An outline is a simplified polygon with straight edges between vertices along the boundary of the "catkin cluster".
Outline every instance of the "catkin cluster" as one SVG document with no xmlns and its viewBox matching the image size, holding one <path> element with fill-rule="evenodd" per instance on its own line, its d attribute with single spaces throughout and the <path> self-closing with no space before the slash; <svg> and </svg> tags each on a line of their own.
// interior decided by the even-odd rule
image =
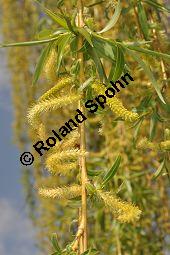
<svg viewBox="0 0 170 255">
<path fill-rule="evenodd" d="M 39 137 L 44 140 L 46 138 L 46 129 L 44 121 L 42 121 L 43 117 L 43 114 L 49 114 L 58 109 L 77 102 L 81 96 L 74 91 L 70 92 L 71 88 L 74 84 L 74 81 L 72 77 L 66 76 L 60 79 L 56 82 L 57 78 L 56 77 L 54 65 L 56 57 L 55 49 L 53 49 L 45 65 L 44 72 L 48 81 L 55 82 L 55 85 L 49 90 L 42 95 L 38 100 L 36 104 L 31 107 L 28 113 L 28 121 L 36 131 Z M 46 167 L 51 173 L 56 174 L 69 174 L 71 170 L 76 169 L 78 164 L 78 158 L 81 154 L 80 150 L 76 147 L 78 143 L 79 135 L 77 131 L 73 131 L 65 140 L 60 143 L 58 142 L 50 151 L 47 155 L 45 162 Z M 74 197 L 80 194 L 80 186 L 73 185 L 68 187 L 48 189 L 42 187 L 39 191 L 39 194 L 43 196 L 50 197 L 69 199 Z"/>
</svg>

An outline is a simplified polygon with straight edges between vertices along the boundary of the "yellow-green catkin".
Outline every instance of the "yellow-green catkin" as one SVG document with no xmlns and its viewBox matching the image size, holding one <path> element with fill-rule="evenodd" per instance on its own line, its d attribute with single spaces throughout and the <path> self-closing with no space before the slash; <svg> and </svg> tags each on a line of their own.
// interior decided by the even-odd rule
<svg viewBox="0 0 170 255">
<path fill-rule="evenodd" d="M 61 79 L 60 80 L 60 81 L 51 89 L 42 95 L 37 103 L 32 107 L 30 109 L 27 116 L 30 123 L 36 130 L 40 123 L 40 118 L 42 113 L 50 112 L 67 105 L 70 104 L 77 102 L 80 98 L 82 96 L 74 92 L 69 92 L 68 94 L 61 96 L 56 95 L 58 91 L 62 89 L 66 86 L 69 85 L 71 86 L 73 83 L 73 81 L 71 77 L 65 77 Z"/>
<path fill-rule="evenodd" d="M 151 142 L 145 137 L 139 141 L 137 145 L 137 148 L 142 149 L 149 149 L 157 151 L 162 150 L 170 150 L 170 140 L 167 140 L 159 143 Z"/>
<path fill-rule="evenodd" d="M 166 141 L 160 143 L 160 148 L 163 150 L 170 150 L 170 140 L 166 140 Z"/>
<path fill-rule="evenodd" d="M 50 172 L 55 173 L 60 173 L 65 174 L 69 171 L 68 170 L 74 169 L 77 167 L 77 163 L 76 162 L 79 156 L 82 155 L 86 155 L 86 152 L 80 152 L 80 150 L 78 149 L 69 149 L 62 151 L 58 151 L 58 150 L 54 153 L 53 153 L 48 157 L 46 161 L 46 165 Z"/>
<path fill-rule="evenodd" d="M 57 95 L 58 91 L 59 91 L 65 87 L 69 85 L 71 86 L 72 85 L 74 80 L 73 79 L 72 77 L 66 76 L 67 77 L 62 77 L 61 79 L 57 81 L 57 84 L 56 84 L 49 90 L 40 97 L 38 101 L 41 102 L 45 100 L 50 100 L 48 99 L 55 98 Z"/>
<path fill-rule="evenodd" d="M 149 149 L 156 150 L 154 149 L 158 150 L 159 146 L 158 148 L 158 145 L 154 143 L 149 141 L 145 136 L 144 138 L 143 138 L 138 142 L 137 147 L 139 149 Z"/>
<path fill-rule="evenodd" d="M 131 203 L 123 201 L 122 201 L 118 198 L 117 198 L 110 192 L 106 192 L 99 190 L 97 191 L 99 198 L 101 198 L 102 199 L 106 207 L 107 208 L 112 212 L 115 217 L 116 218 L 121 222 L 133 222 L 137 221 L 140 217 L 141 214 L 141 210 L 136 206 Z"/>
<path fill-rule="evenodd" d="M 111 109 L 115 114 L 118 117 L 124 118 L 123 119 L 131 122 L 136 121 L 139 117 L 140 116 L 136 113 L 132 113 L 134 112 L 129 111 L 125 108 L 120 100 L 114 96 L 113 98 L 107 98 L 107 102 L 106 103 Z M 105 94 L 106 87 L 101 83 L 99 81 L 95 81 L 92 85 L 92 87 L 98 94 L 103 95 Z"/>
<path fill-rule="evenodd" d="M 40 188 L 39 190 L 39 194 L 42 196 L 49 198 L 55 198 L 60 200 L 61 199 L 71 199 L 77 197 L 81 195 L 81 186 L 77 185 L 74 185 L 66 187 L 50 188 L 51 189 L 44 188 Z"/>
<path fill-rule="evenodd" d="M 55 48 L 52 48 L 48 57 L 45 64 L 44 69 L 44 74 L 47 80 L 51 83 L 55 82 L 57 78 L 56 75 L 56 58 L 57 56 Z"/>
</svg>

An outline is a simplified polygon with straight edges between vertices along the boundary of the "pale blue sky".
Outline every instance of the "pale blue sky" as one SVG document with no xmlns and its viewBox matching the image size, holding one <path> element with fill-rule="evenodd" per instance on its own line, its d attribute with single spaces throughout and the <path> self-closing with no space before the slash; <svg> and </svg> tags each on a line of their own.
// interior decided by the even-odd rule
<svg viewBox="0 0 170 255">
<path fill-rule="evenodd" d="M 0 49 L 0 255 L 5 255 L 9 254 L 18 255 L 36 255 L 38 254 L 37 250 L 34 245 L 35 239 L 35 230 L 30 221 L 26 215 L 24 197 L 20 181 L 21 171 L 21 164 L 19 160 L 19 152 L 17 148 L 13 142 L 13 132 L 12 127 L 13 113 L 13 109 L 11 101 L 11 96 L 10 73 L 7 67 L 6 54 L 6 49 Z M 0 42 L 2 39 L 0 36 Z"/>
</svg>

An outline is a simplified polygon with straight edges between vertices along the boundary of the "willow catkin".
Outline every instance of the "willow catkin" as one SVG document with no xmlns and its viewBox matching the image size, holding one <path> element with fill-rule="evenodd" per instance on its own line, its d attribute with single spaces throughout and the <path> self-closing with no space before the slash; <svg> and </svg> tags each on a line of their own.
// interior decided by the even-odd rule
<svg viewBox="0 0 170 255">
<path fill-rule="evenodd" d="M 110 192 L 106 192 L 99 190 L 97 192 L 99 198 L 103 201 L 105 205 L 117 219 L 118 220 L 121 222 L 133 222 L 139 219 L 140 218 L 141 210 L 136 206 L 135 206 L 131 203 L 122 201 L 118 198 L 117 198 Z"/>
<path fill-rule="evenodd" d="M 170 150 L 170 140 L 166 140 L 166 141 L 160 143 L 160 148 L 164 150 Z"/>
<path fill-rule="evenodd" d="M 57 56 L 55 48 L 52 48 L 47 59 L 45 64 L 44 69 L 43 71 L 46 78 L 50 83 L 54 83 L 56 80 L 57 79 L 56 74 L 56 58 Z"/>
<path fill-rule="evenodd" d="M 30 109 L 27 116 L 28 118 L 28 120 L 33 127 L 38 128 L 36 127 L 40 125 L 40 118 L 41 114 L 52 111 L 57 110 L 57 109 L 72 103 L 77 102 L 80 98 L 81 96 L 78 94 L 74 92 L 69 93 L 63 96 L 62 97 L 57 95 L 57 91 L 58 92 L 66 86 L 70 85 L 70 88 L 73 83 L 73 79 L 69 77 L 63 77 L 63 78 L 59 80 L 55 86 L 54 86 L 40 97 L 37 104 L 36 104 L 31 108 Z"/>
<path fill-rule="evenodd" d="M 124 107 L 122 103 L 118 98 L 114 97 L 112 98 L 107 98 L 107 102 L 106 103 L 116 115 L 118 117 L 120 117 L 124 119 L 124 120 L 131 121 L 131 122 L 136 121 L 139 117 L 140 116 L 136 113 L 132 113 L 134 112 L 129 111 Z M 98 94 L 103 95 L 105 94 L 106 87 L 101 83 L 99 81 L 95 81 L 92 85 L 92 87 Z"/>
<path fill-rule="evenodd" d="M 170 140 L 167 140 L 159 143 L 151 142 L 145 137 L 143 138 L 138 142 L 137 147 L 139 149 L 150 149 L 155 151 L 164 150 L 170 150 Z"/>
<path fill-rule="evenodd" d="M 31 125 L 36 128 L 40 123 L 40 118 L 41 114 L 48 112 L 57 110 L 57 109 L 67 105 L 73 103 L 77 102 L 80 98 L 80 95 L 74 93 L 70 93 L 69 95 L 64 96 L 60 98 L 60 97 L 48 100 L 41 101 L 30 109 L 30 110 L 27 117 L 28 117 L 28 120 Z"/>
<path fill-rule="evenodd" d="M 144 138 L 143 138 L 138 142 L 137 147 L 139 149 L 150 149 L 155 150 L 156 149 L 157 150 L 158 149 L 158 145 L 154 143 L 149 141 L 145 136 Z"/>
<path fill-rule="evenodd" d="M 81 186 L 77 185 L 73 185 L 71 186 L 66 187 L 50 188 L 51 189 L 41 188 L 39 189 L 39 193 L 40 195 L 48 198 L 65 199 L 71 199 L 77 197 L 81 195 Z"/>
<path fill-rule="evenodd" d="M 80 150 L 78 149 L 66 149 L 68 150 L 60 151 L 55 152 L 57 153 L 52 153 L 52 155 L 48 156 L 48 157 L 46 161 L 46 165 L 49 171 L 56 174 L 57 173 L 67 174 L 68 170 L 75 169 L 77 166 L 78 165 L 77 162 L 76 163 L 78 157 L 82 155 L 86 155 L 88 153 L 86 152 L 80 152 Z"/>
<path fill-rule="evenodd" d="M 57 82 L 54 86 L 41 96 L 38 100 L 38 102 L 43 102 L 44 100 L 48 100 L 56 97 L 58 92 L 65 87 L 69 85 L 73 84 L 74 80 L 72 77 L 66 76 L 64 77 L 57 81 Z"/>
</svg>

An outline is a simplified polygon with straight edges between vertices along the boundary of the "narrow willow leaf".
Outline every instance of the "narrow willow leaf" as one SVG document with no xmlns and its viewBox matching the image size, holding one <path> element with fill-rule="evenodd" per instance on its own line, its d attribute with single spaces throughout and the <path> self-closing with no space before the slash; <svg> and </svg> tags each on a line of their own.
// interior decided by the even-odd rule
<svg viewBox="0 0 170 255">
<path fill-rule="evenodd" d="M 106 56 L 110 58 L 110 60 L 114 61 L 115 59 L 116 49 L 116 45 L 112 46 L 108 43 L 106 42 L 104 42 L 103 47 L 105 55 Z"/>
<path fill-rule="evenodd" d="M 93 48 L 93 43 L 91 39 L 91 35 L 89 33 L 86 29 L 81 27 L 82 28 L 76 28 L 76 29 L 89 43 Z"/>
<path fill-rule="evenodd" d="M 58 0 L 56 4 L 57 6 L 57 8 L 59 8 L 64 4 L 64 0 Z"/>
<path fill-rule="evenodd" d="M 50 52 L 51 48 L 53 44 L 54 43 L 49 43 L 48 46 L 47 46 L 43 49 L 38 61 L 37 65 L 36 66 L 33 78 L 33 85 L 35 85 L 39 78 L 44 66 L 46 60 Z"/>
<path fill-rule="evenodd" d="M 105 2 L 105 0 L 100 0 L 102 1 L 98 1 L 94 3 L 88 5 L 84 5 L 87 7 L 89 7 L 87 8 L 93 7 L 100 4 Z"/>
<path fill-rule="evenodd" d="M 91 47 L 90 46 L 88 50 L 89 52 L 89 53 L 91 56 L 96 66 L 96 68 L 98 72 L 101 82 L 103 82 L 104 77 L 105 79 L 107 78 L 105 73 L 104 70 L 103 66 L 97 53 L 95 49 Z"/>
<path fill-rule="evenodd" d="M 99 33 L 98 31 L 99 34 L 105 32 L 109 30 L 116 24 L 118 20 L 122 9 L 121 5 L 121 1 L 119 0 L 118 1 L 118 2 L 116 6 L 114 14 L 111 19 L 105 27 L 106 28 L 102 29 Z"/>
<path fill-rule="evenodd" d="M 124 64 L 125 64 L 123 52 L 120 46 L 117 45 L 116 58 L 116 64 L 114 72 L 112 79 L 114 82 L 118 80 L 122 73 L 124 68 Z"/>
<path fill-rule="evenodd" d="M 165 6 L 162 5 L 156 2 L 158 1 L 155 0 L 142 0 L 145 2 L 150 5 L 151 5 L 157 9 L 157 10 L 165 12 L 170 12 L 170 9 L 165 7 Z"/>
<path fill-rule="evenodd" d="M 71 23 L 72 27 L 74 27 L 75 29 L 76 25 L 76 20 L 77 14 L 77 10 L 73 10 L 73 12 L 71 18 Z"/>
<path fill-rule="evenodd" d="M 107 183 L 111 180 L 116 173 L 119 167 L 121 160 L 121 156 L 119 155 L 116 159 L 112 167 L 111 168 L 106 174 L 103 179 L 103 181 L 101 185 L 101 188 L 104 188 Z"/>
<path fill-rule="evenodd" d="M 147 107 L 148 109 L 148 107 L 151 103 L 152 95 L 147 95 L 147 96 L 143 98 L 139 105 L 136 107 L 138 112 L 141 111 L 142 111 L 142 112 L 146 110 Z"/>
<path fill-rule="evenodd" d="M 56 38 L 58 37 L 53 37 L 55 38 L 51 38 L 42 40 L 30 41 L 26 42 L 10 43 L 4 44 L 0 44 L 0 48 L 5 47 L 15 47 L 26 46 L 30 46 L 42 44 L 52 42 L 58 39 Z"/>
<path fill-rule="evenodd" d="M 64 16 L 64 18 L 67 24 L 68 28 L 72 33 L 76 35 L 76 33 L 74 29 L 75 27 L 72 25 L 71 18 L 67 16 Z"/>
<path fill-rule="evenodd" d="M 93 44 L 95 49 L 98 54 L 98 56 L 109 60 L 113 62 L 114 61 L 115 61 L 116 48 L 116 44 L 115 42 L 111 44 L 106 41 L 101 39 L 102 38 L 95 37 L 94 33 L 92 38 Z"/>
<path fill-rule="evenodd" d="M 125 45 L 130 46 L 139 46 L 149 44 L 153 42 L 151 40 L 147 41 L 143 40 L 141 41 L 132 41 L 128 42 L 130 41 L 123 42 Z"/>
<path fill-rule="evenodd" d="M 164 168 L 165 164 L 165 159 L 164 159 L 157 170 L 153 175 L 152 179 L 154 179 L 154 180 L 158 178 L 161 174 Z"/>
<path fill-rule="evenodd" d="M 79 89 L 77 90 L 82 91 L 92 82 L 94 78 L 92 77 L 91 77 L 85 81 L 79 88 Z"/>
<path fill-rule="evenodd" d="M 57 63 L 57 71 L 58 73 L 61 63 L 61 62 L 65 48 L 72 36 L 70 32 L 69 34 L 62 35 L 64 36 L 59 40 L 57 44 L 58 44 L 58 48 Z"/>
<path fill-rule="evenodd" d="M 116 66 L 112 65 L 110 71 L 108 79 L 108 81 L 112 81 L 111 80 L 113 81 L 113 77 L 115 69 L 115 67 Z"/>
<path fill-rule="evenodd" d="M 73 62 L 70 70 L 70 74 L 76 76 L 78 76 L 80 68 L 80 60 L 79 59 L 74 61 Z"/>
<path fill-rule="evenodd" d="M 40 40 L 45 39 L 52 37 L 53 33 L 53 31 L 49 29 L 43 29 L 43 30 L 36 34 L 36 39 Z"/>
<path fill-rule="evenodd" d="M 57 236 L 54 232 L 51 237 L 51 241 L 53 246 L 56 251 L 57 252 L 61 252 L 61 250 L 58 243 Z"/>
<path fill-rule="evenodd" d="M 99 170 L 88 170 L 87 173 L 89 176 L 96 176 L 100 175 L 103 171 Z"/>
<path fill-rule="evenodd" d="M 156 131 L 157 121 L 158 123 L 157 115 L 154 113 L 156 112 L 154 112 L 151 117 L 150 124 L 150 125 L 149 139 L 152 141 L 155 135 Z"/>
<path fill-rule="evenodd" d="M 145 54 L 154 56 L 159 57 L 161 57 L 165 59 L 165 60 L 169 60 L 170 62 L 170 55 L 168 54 L 163 53 L 159 52 L 146 49 L 138 47 L 139 46 L 127 46 L 129 49 L 140 52 Z"/>
<path fill-rule="evenodd" d="M 66 29 L 68 29 L 67 23 L 61 15 L 54 13 L 50 10 L 43 6 L 39 1 L 35 0 L 34 1 L 39 4 L 46 14 L 54 21 Z"/>
<path fill-rule="evenodd" d="M 146 64 L 135 52 L 135 54 L 130 50 L 128 50 L 129 54 L 135 59 L 142 68 L 145 71 L 153 85 L 161 101 L 165 104 L 166 104 L 162 95 L 161 92 L 159 85 L 158 85 L 156 80 L 149 66 L 147 65 Z"/>
<path fill-rule="evenodd" d="M 133 143 L 135 144 L 138 137 L 139 132 L 143 121 L 143 118 L 141 118 L 137 123 L 137 124 L 134 131 L 133 139 Z"/>
<path fill-rule="evenodd" d="M 139 21 L 143 35 L 144 35 L 145 40 L 148 40 L 149 36 L 149 30 L 147 18 L 144 7 L 143 6 L 141 2 L 139 0 L 137 3 L 138 15 Z"/>
<path fill-rule="evenodd" d="M 54 36 L 57 35 L 65 33 L 69 33 L 67 32 L 69 31 L 63 28 L 60 28 L 58 29 L 54 32 L 53 33 Z"/>
<path fill-rule="evenodd" d="M 89 249 L 86 251 L 80 254 L 83 255 L 96 255 L 100 253 L 95 249 L 89 248 L 91 249 Z"/>
<path fill-rule="evenodd" d="M 88 194 L 93 195 L 95 192 L 96 194 L 96 188 L 89 182 L 88 181 L 85 185 L 88 192 Z"/>
</svg>

